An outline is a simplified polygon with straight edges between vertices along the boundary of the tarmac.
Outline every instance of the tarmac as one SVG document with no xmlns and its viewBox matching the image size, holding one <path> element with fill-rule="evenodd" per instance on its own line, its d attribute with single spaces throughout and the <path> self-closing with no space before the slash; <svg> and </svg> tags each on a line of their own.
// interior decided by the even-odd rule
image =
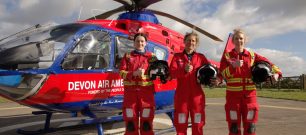
<svg viewBox="0 0 306 135">
<path fill-rule="evenodd" d="M 259 116 L 259 120 L 256 126 L 256 131 L 257 135 L 300 135 L 306 133 L 306 102 L 299 101 L 285 100 L 280 99 L 258 98 L 258 101 L 260 105 Z M 17 129 L 30 130 L 37 130 L 44 127 L 44 115 L 32 115 L 31 112 L 37 110 L 24 106 L 19 105 L 15 103 L 9 102 L 9 103 L 0 103 L 0 135 L 17 135 Z M 55 113 L 52 118 L 51 123 L 51 127 L 54 128 L 54 132 L 46 133 L 48 135 L 97 135 L 96 125 L 80 125 L 80 121 L 85 118 L 83 117 L 71 118 L 70 114 Z M 206 124 L 203 131 L 204 135 L 228 135 L 227 125 L 225 118 L 224 104 L 226 99 L 222 98 L 207 98 L 206 101 L 207 104 L 206 109 Z M 154 122 L 154 129 L 155 133 L 166 135 L 174 135 L 175 131 L 171 130 L 173 126 L 171 120 L 164 114 L 155 115 Z M 120 135 L 124 133 L 124 123 L 120 121 L 118 122 L 103 123 L 104 134 L 109 135 Z M 188 130 L 188 135 L 192 133 L 190 127 Z M 164 131 L 169 131 L 165 133 Z"/>
</svg>

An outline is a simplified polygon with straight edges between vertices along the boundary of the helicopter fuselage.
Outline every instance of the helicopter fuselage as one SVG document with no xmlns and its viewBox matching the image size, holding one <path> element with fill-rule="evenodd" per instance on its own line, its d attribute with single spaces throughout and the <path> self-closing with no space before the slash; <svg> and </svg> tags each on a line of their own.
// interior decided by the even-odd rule
<svg viewBox="0 0 306 135">
<path fill-rule="evenodd" d="M 183 35 L 157 24 L 151 22 L 125 19 L 116 20 L 87 20 L 72 24 L 63 25 L 29 32 L 19 36 L 14 39 L 4 43 L 0 46 L 1 54 L 0 52 L 1 59 L 0 68 L 3 69 L 0 73 L 3 80 L 0 84 L 0 94 L 4 97 L 24 105 L 49 111 L 71 112 L 86 109 L 93 111 L 100 111 L 104 112 L 120 110 L 122 104 L 124 89 L 122 81 L 118 73 L 119 64 L 121 59 L 126 52 L 133 50 L 133 42 L 131 37 L 138 32 L 142 32 L 148 35 L 148 43 L 145 50 L 155 53 L 158 59 L 163 60 L 170 61 L 174 53 L 179 52 L 183 50 Z M 162 85 L 157 79 L 154 82 L 156 92 L 155 97 L 157 108 L 171 107 L 173 104 L 174 91 L 176 87 L 176 81 L 174 80 Z M 6 81 L 5 77 L 12 77 Z"/>
</svg>

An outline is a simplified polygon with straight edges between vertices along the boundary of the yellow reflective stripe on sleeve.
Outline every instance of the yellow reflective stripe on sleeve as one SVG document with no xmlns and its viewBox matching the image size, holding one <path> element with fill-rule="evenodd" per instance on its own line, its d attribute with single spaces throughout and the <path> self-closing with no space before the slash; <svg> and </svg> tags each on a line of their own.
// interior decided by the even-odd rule
<svg viewBox="0 0 306 135">
<path fill-rule="evenodd" d="M 231 59 L 230 58 L 230 56 L 228 52 L 227 51 L 224 55 L 227 60 Z"/>
<path fill-rule="evenodd" d="M 225 71 L 224 69 L 221 73 L 224 78 L 226 78 Z"/>
<path fill-rule="evenodd" d="M 277 66 L 273 65 L 272 68 L 272 73 L 277 73 L 282 71 L 277 67 Z"/>
<path fill-rule="evenodd" d="M 152 53 L 151 58 L 150 57 L 149 62 L 153 62 L 157 60 L 157 58 L 154 53 Z"/>
<path fill-rule="evenodd" d="M 121 77 L 121 78 L 125 79 L 128 73 L 128 71 L 122 70 L 119 72 L 119 74 Z"/>
<path fill-rule="evenodd" d="M 137 84 L 141 86 L 148 86 L 153 85 L 153 82 L 151 81 L 147 82 L 138 82 Z"/>
<path fill-rule="evenodd" d="M 242 91 L 243 89 L 243 87 L 241 86 L 227 86 L 227 90 L 232 91 Z"/>
<path fill-rule="evenodd" d="M 232 75 L 230 73 L 229 67 L 228 67 L 226 68 L 222 71 L 222 73 L 223 77 L 228 78 L 232 77 Z"/>
<path fill-rule="evenodd" d="M 127 86 L 137 85 L 136 84 L 136 82 L 132 81 L 123 81 L 123 84 Z"/>
<path fill-rule="evenodd" d="M 142 80 L 144 80 L 149 79 L 149 75 L 143 75 L 141 76 Z"/>
<path fill-rule="evenodd" d="M 153 82 L 151 81 L 146 82 L 142 82 L 128 81 L 123 81 L 123 84 L 126 86 L 138 85 L 141 86 L 148 86 L 153 85 Z"/>
<path fill-rule="evenodd" d="M 251 58 L 250 65 L 253 66 L 255 59 L 255 55 L 253 51 L 249 50 L 249 51 Z"/>
<path fill-rule="evenodd" d="M 249 85 L 245 86 L 246 90 L 256 90 L 256 86 L 254 85 Z"/>
<path fill-rule="evenodd" d="M 250 77 L 248 80 L 247 78 L 248 83 L 253 83 L 253 81 Z"/>
</svg>

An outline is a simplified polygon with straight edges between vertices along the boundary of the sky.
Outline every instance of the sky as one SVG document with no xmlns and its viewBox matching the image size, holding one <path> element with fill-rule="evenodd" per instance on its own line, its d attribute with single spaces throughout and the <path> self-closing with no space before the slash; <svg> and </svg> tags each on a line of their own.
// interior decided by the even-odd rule
<svg viewBox="0 0 306 135">
<path fill-rule="evenodd" d="M 267 58 L 282 69 L 283 76 L 298 76 L 306 73 L 306 0 L 163 0 L 148 7 L 148 8 L 165 12 L 174 15 L 195 25 L 221 38 L 224 42 L 216 42 L 202 35 L 200 37 L 200 46 L 197 51 L 203 53 L 209 58 L 219 62 L 229 34 L 236 28 L 241 28 L 246 32 L 248 39 L 246 47 Z M 91 17 L 121 6 L 121 4 L 111 0 L 0 0 L 0 39 L 37 24 L 61 24 L 70 23 Z M 157 16 L 161 24 L 184 34 L 192 30 L 184 25 L 161 16 Z M 116 14 L 107 19 L 116 19 L 118 14 Z"/>
</svg>

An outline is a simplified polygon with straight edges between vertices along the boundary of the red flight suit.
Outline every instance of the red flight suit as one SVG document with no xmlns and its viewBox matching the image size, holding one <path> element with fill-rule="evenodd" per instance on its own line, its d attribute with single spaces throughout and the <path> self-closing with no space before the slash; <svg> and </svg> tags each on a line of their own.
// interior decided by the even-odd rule
<svg viewBox="0 0 306 135">
<path fill-rule="evenodd" d="M 205 64 L 209 63 L 205 56 L 202 54 L 195 52 L 193 54 L 190 58 L 192 59 L 190 60 L 185 52 L 175 54 L 172 60 L 170 67 L 170 71 L 171 77 L 177 79 L 177 88 L 175 93 L 174 102 L 174 106 L 175 110 L 174 115 L 174 124 L 176 131 L 178 135 L 186 135 L 187 133 L 188 122 L 189 112 L 191 116 L 192 126 L 192 135 L 203 135 L 203 127 L 205 124 L 205 95 L 199 83 L 197 83 L 196 73 L 199 68 Z M 193 70 L 189 73 L 185 71 L 185 67 L 189 62 L 193 66 Z"/>
<path fill-rule="evenodd" d="M 133 52 L 125 54 L 125 55 L 121 61 L 120 70 L 120 76 L 124 79 L 123 84 L 124 82 L 124 90 L 123 113 L 123 117 L 125 121 L 126 128 L 125 135 L 138 135 L 140 130 L 140 135 L 154 135 L 153 128 L 153 124 L 152 126 L 153 121 L 155 108 L 154 91 L 154 87 L 153 82 L 149 80 L 148 71 L 149 63 L 157 59 L 151 52 L 140 53 L 136 51 L 131 51 Z M 145 69 L 145 74 L 140 77 L 133 76 L 133 72 L 140 68 Z M 140 128 L 139 125 L 139 116 L 140 118 Z"/>
<path fill-rule="evenodd" d="M 257 54 L 250 50 L 244 49 L 242 53 L 238 53 L 233 49 L 229 52 L 225 52 L 221 60 L 220 66 L 220 70 L 227 83 L 226 98 L 225 110 L 226 112 L 226 119 L 228 123 L 229 135 L 241 135 L 241 120 L 243 123 L 243 129 L 244 127 L 243 135 L 255 135 L 255 124 L 258 118 L 258 112 L 259 106 L 256 99 L 256 87 L 252 79 L 251 68 L 255 62 L 261 61 L 265 61 L 272 65 L 272 73 L 277 73 L 281 75 L 280 69 L 273 64 L 267 59 Z M 243 60 L 243 66 L 235 68 L 230 64 L 236 60 L 236 59 Z"/>
</svg>

